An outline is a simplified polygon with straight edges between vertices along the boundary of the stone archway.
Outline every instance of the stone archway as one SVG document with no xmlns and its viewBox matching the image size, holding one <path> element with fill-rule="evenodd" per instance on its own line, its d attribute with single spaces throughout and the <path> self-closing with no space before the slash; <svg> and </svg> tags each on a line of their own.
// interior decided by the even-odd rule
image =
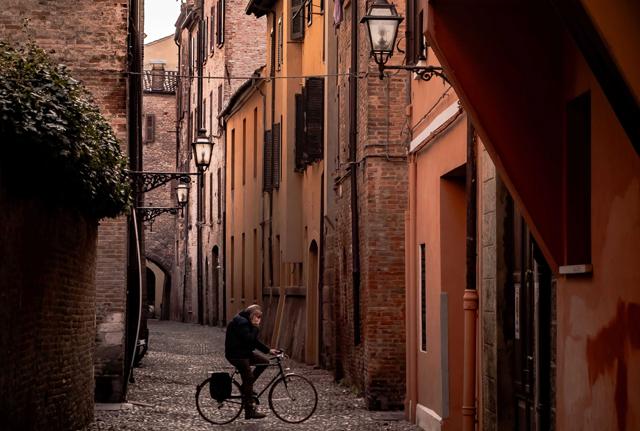
<svg viewBox="0 0 640 431">
<path fill-rule="evenodd" d="M 147 290 L 148 305 L 153 306 L 153 311 L 149 310 L 148 317 L 168 320 L 170 306 L 168 300 L 170 297 L 170 274 L 163 268 L 153 260 L 146 258 L 146 266 L 147 274 L 153 274 L 153 277 L 148 277 Z"/>
</svg>

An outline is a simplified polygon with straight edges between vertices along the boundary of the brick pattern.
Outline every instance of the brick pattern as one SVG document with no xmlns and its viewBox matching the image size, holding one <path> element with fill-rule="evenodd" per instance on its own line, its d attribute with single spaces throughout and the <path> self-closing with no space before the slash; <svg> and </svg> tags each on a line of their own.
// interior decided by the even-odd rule
<svg viewBox="0 0 640 431">
<path fill-rule="evenodd" d="M 369 50 L 362 28 L 359 34 L 359 69 L 371 71 L 371 77 L 359 80 L 358 95 L 358 129 L 357 158 L 360 162 L 357 169 L 361 267 L 361 327 L 362 341 L 358 346 L 354 345 L 354 326 L 352 281 L 350 179 L 347 172 L 349 132 L 349 88 L 346 76 L 338 79 L 338 93 L 340 116 L 339 132 L 338 171 L 331 173 L 337 181 L 336 205 L 337 217 L 335 230 L 327 229 L 324 281 L 328 284 L 327 295 L 332 301 L 335 325 L 333 327 L 336 343 L 329 352 L 328 364 L 335 366 L 337 378 L 342 378 L 358 387 L 364 394 L 368 408 L 376 409 L 401 408 L 405 394 L 405 356 L 404 300 L 405 290 L 404 267 L 404 214 L 408 203 L 407 188 L 406 135 L 401 132 L 406 121 L 405 108 L 408 82 L 403 74 L 381 81 L 377 78 L 375 65 L 368 60 Z M 345 10 L 345 19 L 338 31 L 338 73 L 344 73 L 349 71 L 351 42 L 350 15 L 354 1 Z M 364 14 L 365 3 L 358 3 L 360 17 Z"/>
<path fill-rule="evenodd" d="M 220 289 L 215 299 L 213 275 L 218 273 L 218 286 L 224 286 L 223 271 L 215 271 L 213 253 L 214 248 L 219 249 L 219 266 L 224 268 L 223 253 L 223 230 L 222 217 L 218 218 L 217 207 L 219 198 L 224 203 L 224 179 L 225 165 L 224 138 L 218 124 L 217 115 L 226 105 L 230 98 L 243 83 L 243 79 L 219 79 L 224 76 L 247 77 L 266 62 L 265 45 L 266 24 L 264 19 L 259 20 L 245 14 L 246 0 L 226 0 L 224 45 L 220 47 L 214 45 L 211 51 L 209 34 L 207 38 L 209 49 L 203 69 L 203 97 L 206 107 L 203 113 L 203 126 L 212 135 L 215 144 L 210 165 L 204 177 L 203 236 L 203 278 L 204 320 L 206 324 L 222 324 L 221 300 L 222 296 Z M 185 210 L 185 218 L 178 221 L 176 228 L 178 235 L 176 266 L 172 279 L 172 290 L 171 313 L 172 319 L 197 322 L 197 271 L 196 267 L 197 251 L 197 213 L 196 186 L 192 184 L 188 206 Z M 196 172 L 195 162 L 190 158 L 189 123 L 194 130 L 197 95 L 197 79 L 183 78 L 179 86 L 181 106 L 178 122 L 180 133 L 178 168 Z M 188 75 L 188 59 L 189 33 L 184 29 L 179 38 L 181 47 L 180 70 L 182 75 Z M 205 0 L 205 16 L 210 25 L 210 10 L 217 3 L 212 0 Z M 218 86 L 222 87 L 222 105 L 218 106 Z M 221 170 L 221 185 L 218 184 L 217 169 Z"/>
<path fill-rule="evenodd" d="M 127 113 L 126 62 L 128 3 L 103 0 L 62 0 L 54 2 L 44 2 L 36 0 L 5 0 L 0 11 L 0 38 L 16 43 L 30 39 L 51 53 L 55 60 L 68 66 L 73 76 L 84 84 L 92 94 L 102 113 L 108 119 L 121 143 L 123 151 L 127 153 Z M 123 339 L 126 280 L 127 245 L 126 238 L 126 218 L 102 221 L 99 231 L 96 277 L 96 319 L 97 325 L 95 376 L 99 388 L 105 388 L 107 399 L 120 400 L 122 396 L 124 343 Z M 112 323 L 118 321 L 118 327 L 110 326 L 107 332 L 101 333 L 102 323 Z M 98 393 L 97 398 L 101 399 L 102 389 Z"/>
<path fill-rule="evenodd" d="M 51 430 L 83 429 L 93 418 L 93 402 L 94 388 L 92 359 L 95 333 L 95 258 L 97 227 L 95 221 L 89 221 L 74 212 L 50 208 L 33 201 L 17 201 L 0 188 L 0 206 L 5 210 L 0 213 L 0 253 L 2 260 L 0 267 L 0 382 L 0 415 L 3 429 L 14 430 L 44 429 Z"/>
<path fill-rule="evenodd" d="M 146 115 L 153 115 L 155 119 L 155 132 L 153 140 L 149 140 L 143 127 L 143 170 L 148 171 L 171 172 L 175 171 L 176 147 L 176 94 L 147 93 L 146 91 L 143 95 L 143 126 Z M 172 271 L 175 258 L 175 245 L 176 237 L 175 224 L 179 215 L 163 214 L 154 219 L 153 223 L 145 226 L 145 256 L 157 264 L 169 275 Z M 175 189 L 178 181 L 173 181 L 144 194 L 144 206 L 171 207 L 177 207 Z"/>
</svg>

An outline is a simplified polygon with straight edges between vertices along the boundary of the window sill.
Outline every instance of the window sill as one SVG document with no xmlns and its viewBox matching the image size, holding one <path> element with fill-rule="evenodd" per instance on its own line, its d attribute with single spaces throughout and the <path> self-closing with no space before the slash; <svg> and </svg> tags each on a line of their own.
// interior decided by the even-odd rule
<svg viewBox="0 0 640 431">
<path fill-rule="evenodd" d="M 592 274 L 593 270 L 592 264 L 577 264 L 575 265 L 564 265 L 559 267 L 559 274 L 569 276 L 574 275 L 588 275 Z"/>
</svg>

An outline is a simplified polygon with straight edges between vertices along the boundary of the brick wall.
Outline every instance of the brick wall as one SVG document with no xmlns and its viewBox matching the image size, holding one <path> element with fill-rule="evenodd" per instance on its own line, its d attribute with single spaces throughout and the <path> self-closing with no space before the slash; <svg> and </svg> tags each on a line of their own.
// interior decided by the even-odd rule
<svg viewBox="0 0 640 431">
<path fill-rule="evenodd" d="M 81 429 L 93 419 L 93 352 L 95 332 L 95 259 L 97 227 L 95 221 L 88 221 L 76 213 L 65 210 L 49 208 L 36 201 L 20 201 L 7 197 L 5 189 L 0 187 L 0 254 L 2 261 L 0 268 L 0 367 L 0 415 L 3 430 L 58 430 Z"/>
<path fill-rule="evenodd" d="M 25 41 L 29 38 L 48 51 L 52 50 L 52 57 L 59 62 L 67 65 L 74 77 L 82 82 L 93 95 L 103 115 L 109 120 L 125 152 L 127 147 L 127 132 L 126 79 L 123 73 L 126 69 L 126 54 L 128 3 L 103 0 L 62 0 L 54 2 L 44 2 L 36 0 L 5 0 L 0 11 L 0 37 L 11 42 Z M 126 218 L 104 220 L 100 225 L 99 232 L 96 278 L 96 293 L 98 334 L 96 340 L 96 366 L 95 371 L 98 388 L 96 395 L 99 399 L 118 400 L 122 397 L 124 342 L 124 323 L 127 249 L 126 240 L 127 235 Z M 23 24 L 26 18 L 29 22 L 23 30 Z"/>
<path fill-rule="evenodd" d="M 175 94 L 153 93 L 144 93 L 143 98 L 143 170 L 148 171 L 172 172 L 176 170 L 175 164 L 176 156 L 176 98 Z M 168 273 L 171 272 L 175 257 L 175 243 L 176 237 L 175 226 L 177 215 L 163 214 L 154 219 L 153 223 L 145 226 L 145 253 L 147 258 L 152 260 Z M 177 207 L 175 188 L 178 181 L 171 181 L 163 186 L 146 193 L 144 197 L 144 206 L 171 207 Z M 155 131 L 153 141 L 146 136 L 145 117 L 152 114 L 155 119 Z M 190 198 L 194 199 L 193 193 Z"/>
<path fill-rule="evenodd" d="M 361 327 L 362 341 L 357 347 L 354 342 L 354 318 L 353 313 L 350 175 L 347 170 L 349 133 L 349 87 L 346 77 L 338 78 L 338 92 L 340 116 L 339 133 L 338 170 L 332 174 L 337 181 L 336 206 L 336 230 L 327 230 L 325 279 L 330 291 L 326 294 L 333 298 L 336 346 L 333 354 L 337 377 L 343 377 L 363 391 L 369 408 L 376 409 L 401 408 L 405 396 L 404 259 L 404 213 L 407 207 L 407 188 L 406 133 L 404 134 L 407 77 L 403 74 L 381 81 L 377 78 L 375 66 L 368 60 L 369 50 L 362 27 L 359 34 L 359 69 L 372 72 L 369 78 L 359 79 L 358 92 L 358 119 L 357 170 L 360 246 L 361 286 Z M 345 19 L 338 32 L 338 73 L 348 72 L 351 44 L 350 15 L 353 2 L 345 9 Z M 359 17 L 364 13 L 364 3 L 359 3 Z"/>
</svg>

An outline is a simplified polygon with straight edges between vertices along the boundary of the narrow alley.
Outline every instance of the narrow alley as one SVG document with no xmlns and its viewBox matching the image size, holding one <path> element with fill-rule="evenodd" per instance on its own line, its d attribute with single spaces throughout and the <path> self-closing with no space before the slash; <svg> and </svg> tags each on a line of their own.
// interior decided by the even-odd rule
<svg viewBox="0 0 640 431">
<path fill-rule="evenodd" d="M 130 386 L 127 404 L 97 404 L 94 422 L 89 429 L 93 431 L 118 430 L 176 431 L 187 430 L 270 430 L 297 429 L 326 431 L 331 430 L 418 430 L 415 426 L 404 420 L 402 412 L 376 412 L 366 410 L 363 398 L 358 398 L 351 389 L 334 382 L 331 372 L 299 364 L 291 360 L 287 360 L 287 366 L 312 380 L 319 395 L 318 409 L 308 421 L 298 425 L 288 425 L 278 419 L 267 407 L 266 394 L 262 396 L 260 410 L 268 415 L 265 419 L 248 421 L 242 416 L 230 424 L 222 426 L 209 424 L 199 416 L 195 403 L 196 385 L 206 378 L 208 370 L 232 370 L 224 358 L 224 330 L 219 328 L 167 321 L 149 320 L 150 346 L 139 368 L 134 369 L 135 383 Z M 273 371 L 267 370 L 255 385 L 258 391 L 270 381 Z"/>
</svg>

